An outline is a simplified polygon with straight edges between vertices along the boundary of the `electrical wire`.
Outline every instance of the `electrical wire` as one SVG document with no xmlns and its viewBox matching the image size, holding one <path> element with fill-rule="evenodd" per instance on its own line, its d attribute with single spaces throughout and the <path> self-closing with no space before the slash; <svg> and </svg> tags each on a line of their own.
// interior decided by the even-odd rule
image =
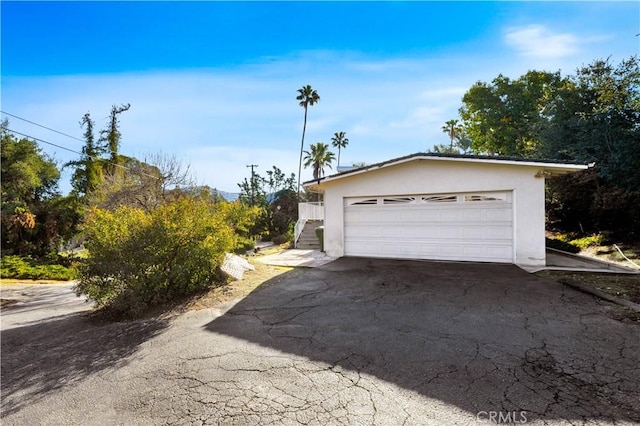
<svg viewBox="0 0 640 426">
<path fill-rule="evenodd" d="M 23 121 L 45 129 L 59 134 L 84 143 L 84 140 L 68 134 L 51 128 L 35 122 L 13 114 L 5 111 L 0 111 L 0 113 L 16 118 Z M 118 155 L 118 153 L 109 149 L 108 148 L 107 153 L 112 154 Z"/>
<path fill-rule="evenodd" d="M 85 155 L 89 158 L 93 160 L 98 161 L 98 160 L 130 172 L 135 172 L 134 170 L 125 166 L 106 160 L 102 158 L 89 155 L 66 147 L 23 133 L 7 128 L 4 129 L 7 131 L 34 140 L 34 141 L 50 145 L 67 151 L 81 155 Z M 160 179 L 160 177 L 147 174 L 142 172 L 138 174 L 156 179 Z"/>
<path fill-rule="evenodd" d="M 70 138 L 84 143 L 84 140 L 48 127 L 37 123 L 26 119 L 7 112 L 3 111 L 0 110 L 0 113 L 4 114 L 9 116 L 26 122 L 62 135 Z"/>
</svg>

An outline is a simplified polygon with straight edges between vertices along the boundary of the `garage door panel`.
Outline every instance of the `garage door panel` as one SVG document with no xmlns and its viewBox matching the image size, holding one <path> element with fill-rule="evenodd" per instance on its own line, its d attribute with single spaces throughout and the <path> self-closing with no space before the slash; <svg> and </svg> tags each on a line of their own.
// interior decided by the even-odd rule
<svg viewBox="0 0 640 426">
<path fill-rule="evenodd" d="M 460 220 L 456 218 L 457 214 L 455 211 L 447 210 L 445 209 L 429 210 L 424 209 L 419 211 L 419 222 L 443 222 L 448 220 L 451 221 Z"/>
<path fill-rule="evenodd" d="M 418 241 L 432 238 L 436 239 L 453 240 L 459 239 L 464 240 L 468 240 L 472 243 L 476 240 L 480 243 L 489 240 L 501 240 L 509 244 L 511 240 L 512 231 L 510 226 L 502 226 L 499 224 L 492 224 L 492 226 L 483 227 L 473 226 L 449 226 L 438 224 L 421 224 L 417 222 L 390 227 L 385 227 L 383 222 L 374 223 L 379 226 L 351 226 L 345 230 L 345 238 L 370 237 L 375 237 L 390 238 L 394 240 L 401 238 L 406 242 Z"/>
<path fill-rule="evenodd" d="M 452 195 L 458 202 L 428 203 L 419 203 L 414 200 L 434 199 L 428 196 L 412 196 L 413 203 L 385 205 L 385 199 L 379 197 L 376 202 L 365 205 L 354 205 L 345 201 L 344 222 L 344 249 L 346 255 L 378 257 L 503 262 L 513 262 L 513 248 L 512 206 L 510 195 L 501 199 L 477 202 L 478 196 Z M 463 202 L 466 198 L 474 202 Z M 403 198 L 409 199 L 409 196 L 397 196 Z"/>
<path fill-rule="evenodd" d="M 512 219 L 512 209 L 510 204 L 508 208 L 500 209 L 485 209 L 485 221 L 503 221 L 511 223 Z"/>
<path fill-rule="evenodd" d="M 463 233 L 462 238 L 474 240 L 474 239 L 481 240 L 504 240 L 510 243 L 512 235 L 512 229 L 509 223 L 502 226 L 499 225 L 483 227 L 473 226 L 468 226 L 463 228 Z"/>
<path fill-rule="evenodd" d="M 365 242 L 352 242 L 347 244 L 346 248 L 346 253 L 352 253 L 349 255 L 358 256 L 392 258 L 427 259 L 440 260 L 468 260 L 492 262 L 505 262 L 505 257 L 510 257 L 510 247 L 498 246 L 464 246 L 445 244 L 434 242 L 431 244 L 424 243 L 406 244 L 399 246 L 393 242 L 381 242 L 375 243 L 369 241 Z"/>
</svg>

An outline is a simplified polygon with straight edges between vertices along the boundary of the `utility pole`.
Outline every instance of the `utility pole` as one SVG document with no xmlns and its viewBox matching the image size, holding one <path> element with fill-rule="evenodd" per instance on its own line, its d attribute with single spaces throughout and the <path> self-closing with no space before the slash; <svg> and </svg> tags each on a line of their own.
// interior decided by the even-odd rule
<svg viewBox="0 0 640 426">
<path fill-rule="evenodd" d="M 251 168 L 251 178 L 250 182 L 251 194 L 251 206 L 254 206 L 254 197 L 255 181 L 254 168 L 256 168 L 259 166 L 256 164 L 251 164 L 246 166 L 247 168 Z"/>
</svg>

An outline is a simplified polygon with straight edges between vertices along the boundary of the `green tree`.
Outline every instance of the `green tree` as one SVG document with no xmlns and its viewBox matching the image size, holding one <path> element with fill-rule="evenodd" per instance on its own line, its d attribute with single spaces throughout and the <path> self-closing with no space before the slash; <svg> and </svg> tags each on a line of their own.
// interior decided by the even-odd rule
<svg viewBox="0 0 640 426">
<path fill-rule="evenodd" d="M 109 155 L 109 161 L 108 172 L 114 174 L 121 164 L 121 159 L 119 155 L 119 150 L 121 138 L 121 134 L 119 130 L 119 123 L 118 116 L 131 108 L 129 103 L 118 106 L 113 104 L 111 111 L 107 127 L 100 132 L 101 136 L 100 141 L 106 145 L 105 147 Z"/>
<path fill-rule="evenodd" d="M 266 171 L 267 177 L 264 181 L 268 192 L 268 196 L 270 203 L 268 208 L 269 212 L 269 221 L 268 236 L 272 238 L 280 238 L 286 241 L 288 231 L 298 218 L 298 198 L 295 190 L 296 178 L 292 172 L 288 177 L 277 167 L 273 165 L 272 170 Z"/>
<path fill-rule="evenodd" d="M 558 95 L 549 104 L 549 109 L 553 113 L 542 134 L 543 143 L 541 155 L 571 161 L 595 163 L 595 168 L 590 171 L 549 180 L 547 195 L 548 216 L 550 224 L 560 230 L 582 232 L 606 232 L 622 240 L 636 241 L 640 240 L 640 124 L 640 71 L 637 55 L 614 65 L 607 60 L 598 60 L 577 70 L 576 75 L 568 78 Z"/>
<path fill-rule="evenodd" d="M 304 108 L 304 118 L 300 152 L 299 168 L 298 173 L 297 192 L 299 198 L 300 192 L 300 179 L 301 175 L 303 154 L 304 146 L 304 142 L 306 130 L 308 107 L 312 106 L 320 100 L 320 98 L 316 90 L 312 89 L 311 85 L 307 85 L 298 90 L 298 96 L 295 98 L 299 101 L 299 105 Z"/>
<path fill-rule="evenodd" d="M 442 127 L 442 131 L 448 135 L 450 139 L 449 151 L 453 151 L 454 139 L 455 141 L 460 133 L 461 133 L 462 129 L 457 119 L 452 119 L 447 121 L 446 121 L 444 126 Z"/>
<path fill-rule="evenodd" d="M 448 145 L 442 144 L 437 144 L 433 146 L 432 150 L 429 151 L 431 152 L 441 154 L 458 154 L 460 153 L 456 147 Z"/>
<path fill-rule="evenodd" d="M 554 98 L 558 90 L 564 83 L 559 72 L 554 73 L 535 71 L 530 71 L 515 81 L 499 74 L 490 84 L 478 81 L 463 97 L 463 105 L 460 112 L 464 127 L 472 142 L 471 147 L 475 152 L 520 157 L 535 157 L 540 146 L 540 131 L 551 113 L 546 108 L 549 100 Z"/>
<path fill-rule="evenodd" d="M 558 73 L 531 71 L 514 81 L 500 75 L 490 83 L 476 83 L 465 95 L 460 113 L 472 142 L 471 148 L 476 152 L 524 157 L 538 157 L 595 164 L 594 170 L 547 180 L 547 212 L 549 225 L 559 230 L 586 232 L 608 232 L 622 239 L 637 240 L 640 236 L 640 161 L 640 72 L 638 56 L 632 56 L 616 65 L 607 60 L 598 60 L 577 70 L 575 74 L 563 77 Z"/>
<path fill-rule="evenodd" d="M 83 135 L 85 143 L 82 149 L 81 158 L 76 161 L 69 162 L 63 165 L 63 168 L 70 166 L 75 167 L 71 180 L 74 195 L 83 199 L 85 198 L 96 189 L 102 180 L 104 164 L 100 157 L 104 154 L 104 150 L 94 142 L 94 122 L 91 118 L 90 113 L 86 113 L 80 121 L 80 126 L 86 129 Z"/>
<path fill-rule="evenodd" d="M 244 178 L 242 182 L 238 184 L 240 191 L 238 199 L 244 204 L 252 206 L 265 207 L 269 205 L 265 188 L 265 179 L 258 174 L 254 172 L 250 179 Z"/>
<path fill-rule="evenodd" d="M 329 151 L 329 145 L 321 142 L 310 145 L 310 151 L 304 151 L 305 155 L 304 159 L 305 161 L 304 165 L 307 167 L 311 166 L 313 170 L 313 175 L 314 179 L 318 179 L 324 175 L 324 168 L 327 167 L 331 168 L 331 164 L 335 159 L 335 154 Z"/>
<path fill-rule="evenodd" d="M 559 93 L 548 104 L 548 108 L 552 113 L 542 134 L 543 141 L 542 154 L 572 161 L 595 162 L 599 176 L 628 190 L 637 190 L 640 186 L 640 113 L 640 69 L 638 57 L 633 56 L 614 67 L 608 60 L 598 60 L 587 66 L 580 68 L 575 75 L 568 78 Z"/>
<path fill-rule="evenodd" d="M 342 132 L 336 132 L 332 138 L 332 146 L 338 148 L 338 159 L 337 164 L 339 167 L 340 163 L 340 157 L 341 149 L 345 149 L 349 142 L 349 141 L 344 131 L 340 131 Z"/>
<path fill-rule="evenodd" d="M 1 151 L 2 159 L 1 163 L 2 175 L 2 204 L 9 203 L 18 203 L 24 206 L 41 201 L 46 198 L 51 197 L 57 194 L 57 186 L 60 174 L 54 161 L 39 148 L 36 142 L 25 138 L 17 139 L 8 130 L 8 121 L 4 120 L 1 126 Z"/>
<path fill-rule="evenodd" d="M 463 154 L 467 154 L 471 149 L 472 143 L 471 139 L 464 128 L 465 127 L 461 127 L 460 131 L 456 136 L 455 146 L 462 151 Z"/>
<path fill-rule="evenodd" d="M 1 135 L 1 215 L 2 253 L 24 255 L 43 256 L 53 250 L 64 239 L 70 238 L 80 218 L 79 210 L 72 200 L 59 195 L 57 187 L 60 173 L 54 161 L 45 154 L 34 141 L 25 138 L 17 139 L 8 130 L 8 121 L 3 121 Z"/>
<path fill-rule="evenodd" d="M 471 148 L 471 140 L 467 133 L 465 128 L 461 125 L 457 119 L 451 119 L 453 120 L 448 120 L 442 128 L 443 133 L 450 137 L 450 145 L 440 144 L 435 144 L 430 152 L 445 154 L 459 154 L 461 153 L 466 154 Z"/>
<path fill-rule="evenodd" d="M 295 174 L 291 173 L 288 177 L 276 166 L 272 166 L 273 169 L 266 171 L 267 177 L 264 181 L 267 187 L 267 191 L 271 199 L 276 198 L 281 192 L 295 192 L 295 185 L 296 181 Z"/>
<path fill-rule="evenodd" d="M 57 185 L 60 174 L 54 161 L 41 151 L 36 142 L 25 138 L 17 139 L 8 130 L 8 121 L 4 120 L 2 124 L 1 145 L 1 220 L 2 248 L 3 252 L 25 255 L 40 254 L 46 249 L 47 241 L 42 241 L 43 216 L 44 206 L 47 200 L 57 195 Z"/>
<path fill-rule="evenodd" d="M 254 224 L 251 228 L 251 236 L 261 236 L 268 239 L 276 236 L 280 236 L 286 233 L 291 222 L 297 221 L 297 195 L 295 191 L 295 177 L 293 173 L 287 177 L 278 167 L 273 166 L 271 170 L 266 171 L 266 178 L 256 173 L 249 179 L 245 178 L 239 185 L 240 190 L 239 201 L 246 205 L 254 205 L 259 209 L 259 213 Z"/>
</svg>

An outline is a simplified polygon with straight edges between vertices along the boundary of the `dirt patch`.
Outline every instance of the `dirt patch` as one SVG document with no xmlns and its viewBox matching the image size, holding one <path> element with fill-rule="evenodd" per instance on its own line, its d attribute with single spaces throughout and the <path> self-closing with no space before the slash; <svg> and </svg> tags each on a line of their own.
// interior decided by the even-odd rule
<svg viewBox="0 0 640 426">
<path fill-rule="evenodd" d="M 640 303 L 640 275 L 604 273 L 562 271 L 547 271 L 549 270 L 536 273 L 539 277 L 567 285 L 582 285 L 634 303 Z M 610 317 L 619 321 L 636 323 L 640 324 L 640 313 L 628 308 L 616 305 L 612 305 L 612 309 L 609 313 Z"/>
<path fill-rule="evenodd" d="M 592 257 L 614 263 L 630 268 L 635 269 L 634 265 L 640 265 L 640 244 L 619 244 L 618 247 L 631 262 L 624 258 L 620 253 L 613 245 L 594 246 L 585 248 L 579 253 L 582 255 Z"/>
<path fill-rule="evenodd" d="M 0 299 L 0 308 L 3 308 L 11 306 L 19 302 L 17 300 L 9 299 Z"/>
<path fill-rule="evenodd" d="M 214 288 L 188 302 L 185 306 L 185 310 L 196 310 L 208 308 L 246 296 L 266 281 L 270 280 L 292 269 L 293 268 L 266 265 L 259 262 L 253 258 L 249 261 L 254 265 L 255 270 L 245 272 L 242 280 L 234 281 L 222 286 Z"/>
<path fill-rule="evenodd" d="M 629 301 L 640 304 L 640 275 L 624 274 L 583 272 L 563 271 L 542 271 L 535 274 L 538 276 L 564 284 L 569 284 L 576 283 L 586 285 L 590 287 Z"/>
<path fill-rule="evenodd" d="M 617 307 L 617 309 L 613 309 L 609 314 L 610 317 L 616 320 L 623 322 L 627 322 L 640 324 L 640 313 L 634 311 L 630 309 L 621 307 Z"/>
</svg>

